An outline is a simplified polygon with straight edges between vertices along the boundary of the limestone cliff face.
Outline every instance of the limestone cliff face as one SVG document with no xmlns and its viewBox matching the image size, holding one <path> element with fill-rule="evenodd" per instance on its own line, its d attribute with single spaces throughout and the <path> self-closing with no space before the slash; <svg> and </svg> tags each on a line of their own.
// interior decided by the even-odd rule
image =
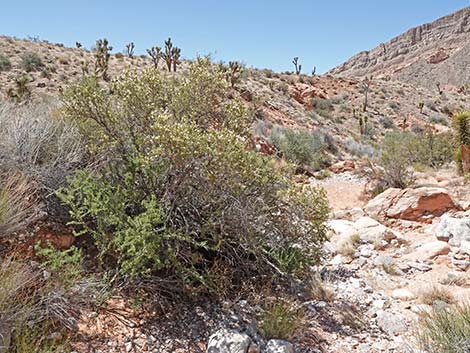
<svg viewBox="0 0 470 353">
<path fill-rule="evenodd" d="M 461 86 L 470 81 L 470 8 L 465 8 L 454 13 L 430 23 L 413 28 L 386 43 L 381 44 L 370 51 L 364 51 L 357 54 L 341 65 L 330 70 L 329 74 L 344 76 L 362 77 L 367 76 L 382 77 L 389 76 L 400 81 L 428 86 L 435 86 L 438 81 L 442 85 Z"/>
</svg>

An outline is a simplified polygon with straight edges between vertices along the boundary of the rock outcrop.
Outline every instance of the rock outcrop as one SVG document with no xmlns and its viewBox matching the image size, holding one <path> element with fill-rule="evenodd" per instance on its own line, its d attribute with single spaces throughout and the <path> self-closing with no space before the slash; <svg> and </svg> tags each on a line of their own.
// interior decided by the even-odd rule
<svg viewBox="0 0 470 353">
<path fill-rule="evenodd" d="M 453 201 L 446 189 L 434 187 L 423 187 L 414 189 L 410 188 L 406 189 L 401 189 L 391 188 L 380 194 L 370 201 L 365 207 L 366 213 L 378 220 L 386 220 L 387 218 L 400 219 L 412 221 L 425 221 L 434 216 L 440 216 L 446 212 L 453 209 L 458 209 L 458 207 Z"/>
<path fill-rule="evenodd" d="M 408 83 L 419 84 L 428 87 L 434 87 L 439 82 L 441 86 L 450 85 L 460 87 L 470 80 L 470 70 L 467 59 L 470 53 L 470 8 L 465 8 L 456 12 L 441 18 L 433 22 L 415 27 L 385 43 L 381 44 L 372 50 L 360 52 L 341 65 L 330 70 L 329 74 L 342 76 L 361 77 L 371 76 L 378 77 L 389 77 Z"/>
</svg>

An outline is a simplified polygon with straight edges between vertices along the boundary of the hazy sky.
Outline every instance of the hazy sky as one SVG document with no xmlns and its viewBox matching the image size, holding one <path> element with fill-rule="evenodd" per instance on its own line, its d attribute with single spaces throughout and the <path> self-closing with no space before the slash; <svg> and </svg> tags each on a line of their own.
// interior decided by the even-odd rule
<svg viewBox="0 0 470 353">
<path fill-rule="evenodd" d="M 0 34 L 22 37 L 32 36 L 73 46 L 77 40 L 87 47 L 92 46 L 97 38 L 107 37 L 117 51 L 122 51 L 126 42 L 135 41 L 137 54 L 145 53 L 145 49 L 156 44 L 162 44 L 165 38 L 171 36 L 175 44 L 182 48 L 182 57 L 191 58 L 198 54 L 211 54 L 217 60 L 239 60 L 250 66 L 273 69 L 277 71 L 292 70 L 291 58 L 298 55 L 305 71 L 310 72 L 313 65 L 317 66 L 317 72 L 322 72 L 344 61 L 359 51 L 370 49 L 414 26 L 431 21 L 470 4 L 467 0 L 339 0 L 317 1 L 244 0 L 232 1 L 199 0 L 189 1 L 114 0 L 80 1 L 58 0 L 4 0 L 0 8 Z"/>
</svg>

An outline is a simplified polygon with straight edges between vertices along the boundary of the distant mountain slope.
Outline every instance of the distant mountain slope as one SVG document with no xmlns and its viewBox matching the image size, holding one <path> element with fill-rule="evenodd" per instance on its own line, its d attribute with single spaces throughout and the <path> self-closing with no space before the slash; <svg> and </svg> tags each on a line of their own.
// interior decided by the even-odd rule
<svg viewBox="0 0 470 353">
<path fill-rule="evenodd" d="M 451 85 L 459 87 L 470 82 L 470 6 L 454 13 L 441 18 L 433 22 L 413 28 L 386 43 L 381 44 L 370 51 L 364 51 L 354 56 L 344 63 L 329 71 L 329 74 L 342 76 L 361 77 L 372 75 L 377 77 L 386 76 L 408 83 L 432 87 L 439 83 L 443 85 Z"/>
</svg>

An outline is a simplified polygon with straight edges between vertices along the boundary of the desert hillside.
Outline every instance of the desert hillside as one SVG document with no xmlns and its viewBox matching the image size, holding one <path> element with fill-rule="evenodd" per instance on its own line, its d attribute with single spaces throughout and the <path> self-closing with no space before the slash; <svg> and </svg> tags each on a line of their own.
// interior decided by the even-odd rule
<svg viewBox="0 0 470 353">
<path fill-rule="evenodd" d="M 470 352 L 470 182 L 470 91 L 465 83 L 470 73 L 466 59 L 470 46 L 470 7 L 413 29 L 369 52 L 362 52 L 325 75 L 303 74 L 296 64 L 294 73 L 247 67 L 240 62 L 216 63 L 209 56 L 182 60 L 185 52 L 169 39 L 160 47 L 148 48 L 147 55 L 134 55 L 132 43 L 121 53 L 105 39 L 98 39 L 94 48 L 70 47 L 41 40 L 0 36 L 0 353 L 141 353 L 466 353 Z"/>
<path fill-rule="evenodd" d="M 470 8 L 465 8 L 454 13 L 441 18 L 431 23 L 424 24 L 409 30 L 385 43 L 382 43 L 374 49 L 359 53 L 329 72 L 334 75 L 355 77 L 360 78 L 368 76 L 382 77 L 388 77 L 410 84 L 417 84 L 435 90 L 438 83 L 443 87 L 447 85 L 453 86 L 459 89 L 465 89 L 470 77 L 470 72 L 468 64 L 468 56 L 470 48 Z"/>
</svg>

